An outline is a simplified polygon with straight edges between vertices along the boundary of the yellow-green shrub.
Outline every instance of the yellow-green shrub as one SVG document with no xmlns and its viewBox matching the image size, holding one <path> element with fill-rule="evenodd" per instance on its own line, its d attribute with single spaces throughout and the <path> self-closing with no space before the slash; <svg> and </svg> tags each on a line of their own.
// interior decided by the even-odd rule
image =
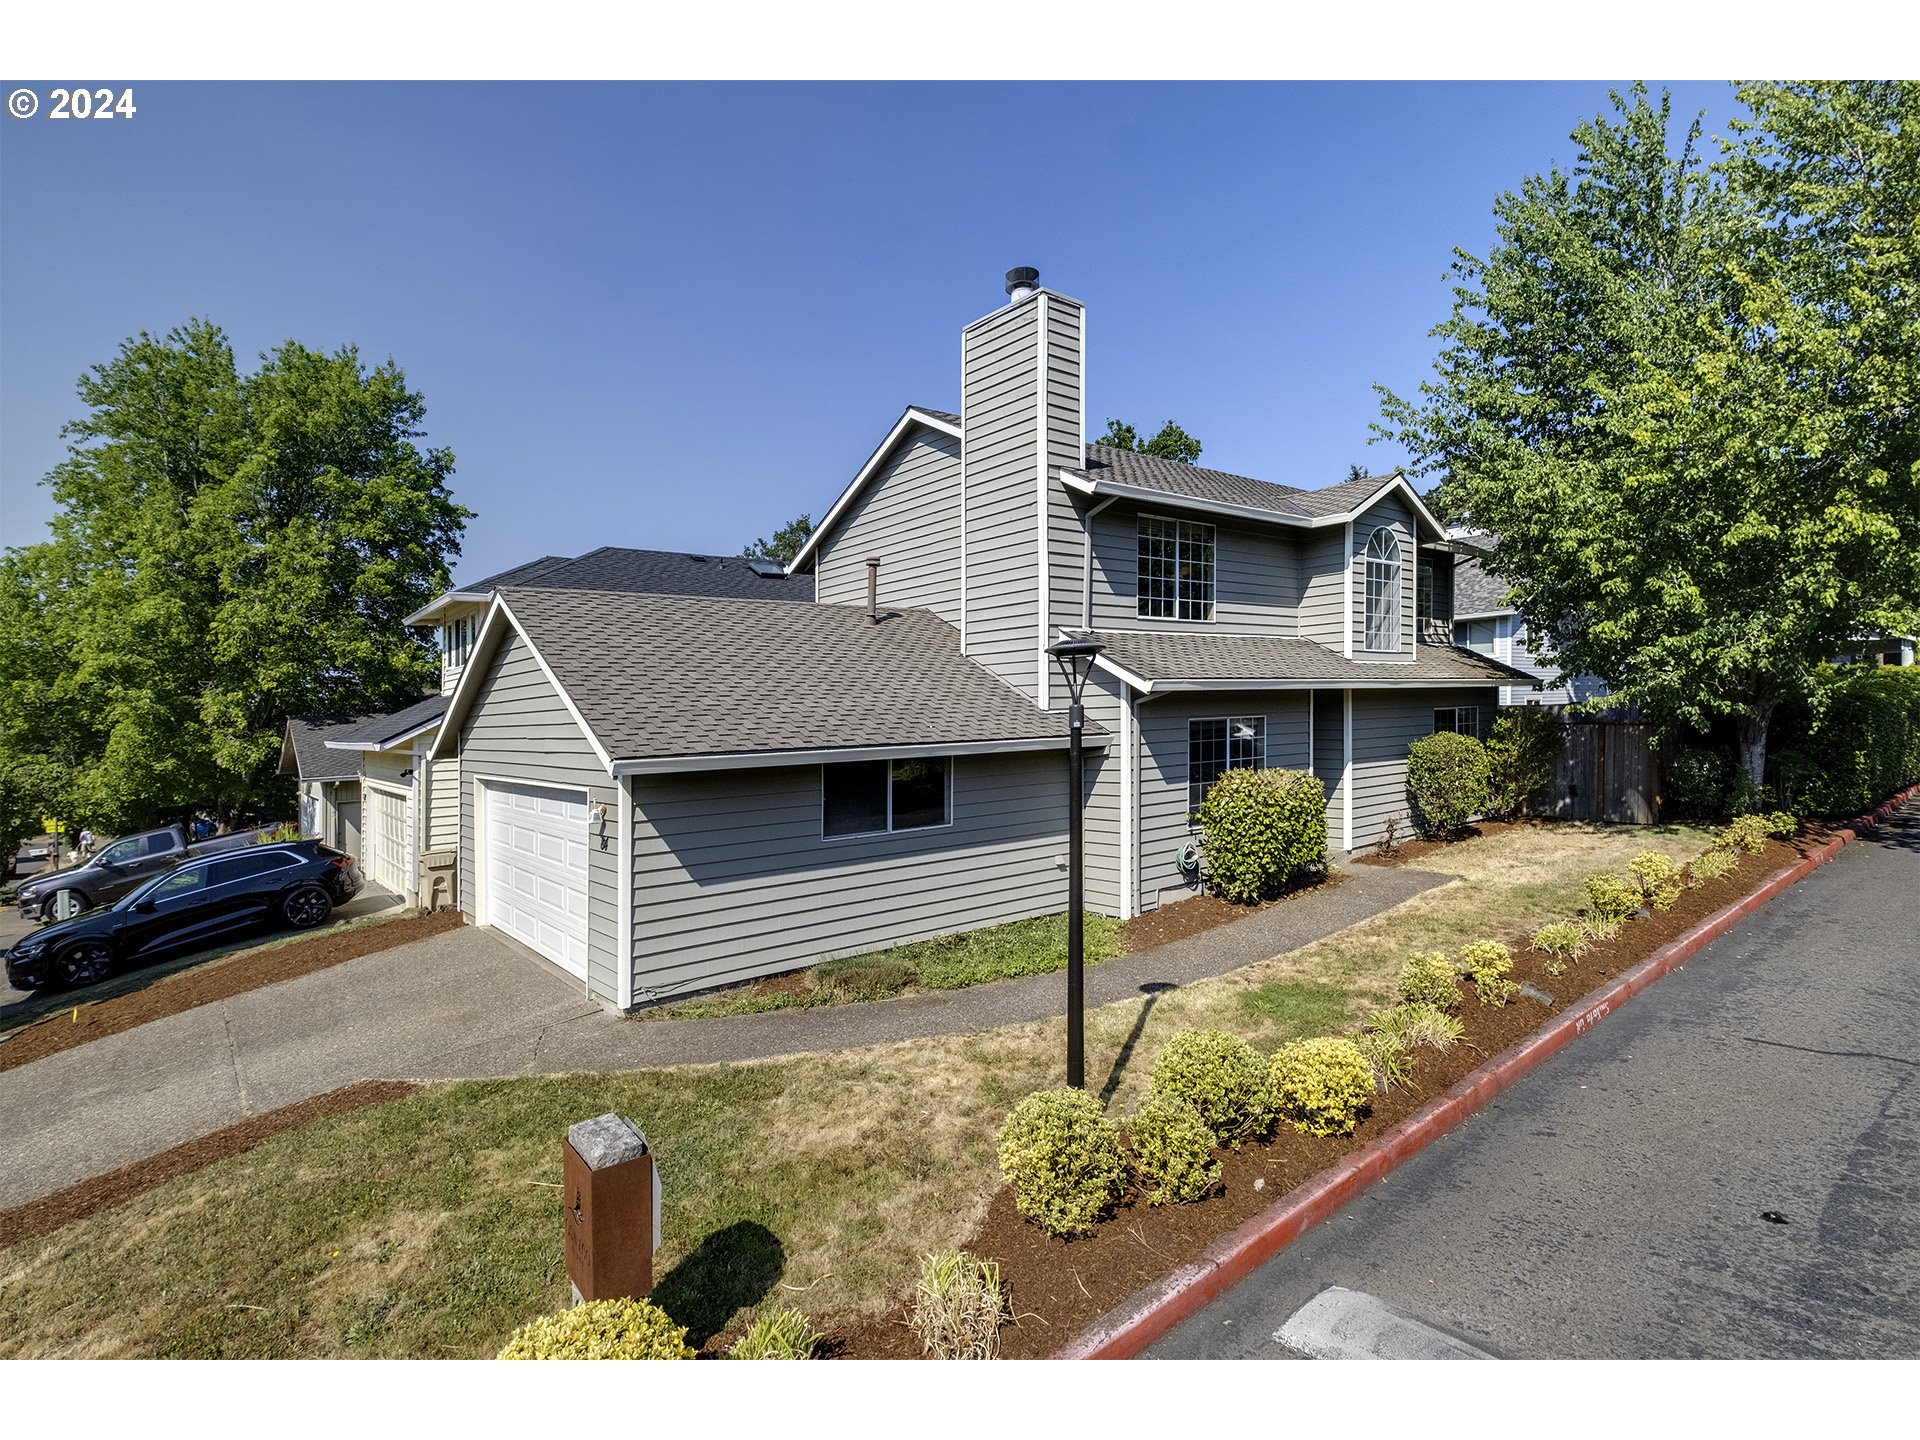
<svg viewBox="0 0 1920 1440">
<path fill-rule="evenodd" d="M 1213 1157 L 1214 1135 L 1197 1109 L 1183 1098 L 1150 1088 L 1132 1117 L 1128 1129 L 1136 1174 L 1150 1205 L 1191 1202 L 1204 1197 L 1220 1177 L 1221 1165 Z"/>
<path fill-rule="evenodd" d="M 1030 1094 L 1015 1107 L 1001 1127 L 996 1141 L 1001 1172 L 1014 1189 L 1018 1211 L 1052 1235 L 1063 1236 L 1085 1233 L 1112 1206 L 1122 1191 L 1126 1171 L 1118 1127 L 1105 1114 L 1098 1101 L 1081 1090 L 1070 1087 Z"/>
<path fill-rule="evenodd" d="M 1763 850 L 1770 835 L 1767 817 L 1757 814 L 1737 816 L 1713 841 L 1713 848 L 1728 851 L 1739 849 L 1751 853 L 1758 853 Z"/>
<path fill-rule="evenodd" d="M 1375 1089 L 1374 1071 L 1364 1053 L 1350 1040 L 1339 1037 L 1324 1037 L 1293 1042 L 1278 1049 L 1269 1062 L 1268 1077 L 1276 1112 L 1299 1131 L 1324 1136 L 1351 1134 Z"/>
<path fill-rule="evenodd" d="M 1797 833 L 1799 823 L 1797 817 L 1787 811 L 1774 811 L 1765 817 L 1767 832 L 1772 838 L 1789 839 Z"/>
<path fill-rule="evenodd" d="M 1587 876 L 1584 882 L 1587 915 L 1595 927 L 1608 927 L 1601 933 L 1608 933 L 1631 915 L 1638 907 L 1640 897 L 1637 887 L 1608 874 L 1596 874 Z"/>
<path fill-rule="evenodd" d="M 686 1329 L 649 1301 L 624 1298 L 589 1302 L 567 1310 L 537 1318 L 515 1330 L 497 1358 L 505 1360 L 582 1359 L 643 1360 L 693 1358 L 696 1352 L 685 1344 Z"/>
<path fill-rule="evenodd" d="M 1629 862 L 1628 871 L 1639 887 L 1641 896 L 1654 910 L 1670 909 L 1682 891 L 1680 868 L 1669 858 L 1659 852 L 1647 851 L 1638 854 Z"/>
<path fill-rule="evenodd" d="M 1274 893 L 1302 872 L 1325 863 L 1327 856 L 1326 793 L 1323 783 L 1309 772 L 1275 768 L 1230 768 L 1209 787 L 1196 815 L 1201 826 L 1208 889 L 1233 903 L 1252 904 Z"/>
<path fill-rule="evenodd" d="M 1176 1033 L 1161 1050 L 1151 1074 L 1150 1087 L 1185 1100 L 1197 1110 L 1219 1143 L 1236 1145 L 1247 1136 L 1265 1134 L 1271 1126 L 1264 1067 L 1257 1052 L 1241 1038 L 1220 1030 L 1189 1030 Z"/>
<path fill-rule="evenodd" d="M 1504 1006 L 1519 990 L 1519 984 L 1505 977 L 1513 964 L 1508 947 L 1498 942 L 1480 941 L 1462 948 L 1460 959 L 1466 967 L 1482 1003 L 1491 1006 Z"/>
<path fill-rule="evenodd" d="M 1458 969 L 1442 951 L 1413 956 L 1406 961 L 1400 973 L 1398 986 L 1400 996 L 1407 1004 L 1422 1004 L 1448 1011 L 1456 1009 L 1460 1002 Z"/>
<path fill-rule="evenodd" d="M 762 1314 L 726 1352 L 729 1359 L 805 1360 L 814 1358 L 814 1350 L 823 1335 L 812 1329 L 807 1317 L 796 1308 L 789 1307 Z"/>
<path fill-rule="evenodd" d="M 1534 948 L 1560 961 L 1569 962 L 1576 960 L 1587 944 L 1587 936 L 1581 926 L 1575 922 L 1561 921 L 1541 927 L 1534 932 L 1530 942 Z"/>
</svg>

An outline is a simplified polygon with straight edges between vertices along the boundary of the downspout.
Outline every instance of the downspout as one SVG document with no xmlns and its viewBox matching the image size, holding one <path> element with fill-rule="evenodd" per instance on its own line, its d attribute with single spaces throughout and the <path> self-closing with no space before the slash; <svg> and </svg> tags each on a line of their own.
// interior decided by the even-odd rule
<svg viewBox="0 0 1920 1440">
<path fill-rule="evenodd" d="M 1093 562 L 1093 546 L 1092 521 L 1119 497 L 1109 496 L 1085 511 L 1083 518 L 1083 529 L 1084 543 L 1082 629 L 1093 629 L 1092 610 L 1093 584 L 1092 568 Z"/>
</svg>

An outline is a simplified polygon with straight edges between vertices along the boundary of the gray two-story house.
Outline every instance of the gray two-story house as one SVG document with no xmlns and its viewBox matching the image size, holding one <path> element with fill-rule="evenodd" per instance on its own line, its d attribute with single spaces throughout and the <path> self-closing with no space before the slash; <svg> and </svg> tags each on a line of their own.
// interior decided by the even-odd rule
<svg viewBox="0 0 1920 1440">
<path fill-rule="evenodd" d="M 1307 768 L 1323 781 L 1334 856 L 1370 848 L 1406 811 L 1407 745 L 1438 728 L 1482 731 L 1503 683 L 1530 678 L 1449 643 L 1416 622 L 1435 574 L 1453 570 L 1444 530 L 1399 474 L 1305 490 L 1090 445 L 1086 439 L 1084 306 L 1014 271 L 1007 303 L 963 330 L 960 410 L 908 407 L 841 494 L 790 569 L 812 579 L 811 603 L 554 588 L 537 577 L 497 587 L 467 648 L 427 759 L 458 766 L 459 904 L 580 977 L 589 992 L 620 1008 L 909 940 L 1062 909 L 1065 897 L 1066 695 L 1046 648 L 1064 635 L 1092 635 L 1104 647 L 1088 689 L 1087 904 L 1125 918 L 1194 892 L 1181 861 L 1205 787 L 1235 765 Z"/>
</svg>

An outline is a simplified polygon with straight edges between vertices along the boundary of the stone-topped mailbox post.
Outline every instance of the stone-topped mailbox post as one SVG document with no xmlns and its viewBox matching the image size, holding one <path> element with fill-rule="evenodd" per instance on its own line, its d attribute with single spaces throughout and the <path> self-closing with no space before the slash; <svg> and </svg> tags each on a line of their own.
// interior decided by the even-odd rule
<svg viewBox="0 0 1920 1440">
<path fill-rule="evenodd" d="M 571 1125 L 563 1145 L 563 1184 L 566 1262 L 576 1304 L 592 1300 L 647 1297 L 653 1286 L 652 1263 L 660 1241 L 661 1194 L 659 1177 L 645 1135 L 632 1120 L 610 1113 Z"/>
</svg>

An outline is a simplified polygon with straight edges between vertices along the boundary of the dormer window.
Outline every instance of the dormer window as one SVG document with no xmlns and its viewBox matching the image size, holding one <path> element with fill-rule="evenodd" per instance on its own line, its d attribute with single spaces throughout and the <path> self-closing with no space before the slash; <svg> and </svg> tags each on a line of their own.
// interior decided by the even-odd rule
<svg viewBox="0 0 1920 1440">
<path fill-rule="evenodd" d="M 1209 621 L 1213 618 L 1215 555 L 1215 531 L 1212 525 L 1143 514 L 1138 521 L 1138 615 L 1145 618 Z"/>
<path fill-rule="evenodd" d="M 1383 525 L 1374 531 L 1365 551 L 1365 646 L 1367 650 L 1392 651 L 1401 649 L 1401 563 L 1400 546 L 1391 528 Z"/>
<path fill-rule="evenodd" d="M 474 623 L 472 617 L 462 617 L 451 621 L 442 628 L 443 666 L 450 671 L 463 669 L 468 658 L 472 644 Z"/>
</svg>

